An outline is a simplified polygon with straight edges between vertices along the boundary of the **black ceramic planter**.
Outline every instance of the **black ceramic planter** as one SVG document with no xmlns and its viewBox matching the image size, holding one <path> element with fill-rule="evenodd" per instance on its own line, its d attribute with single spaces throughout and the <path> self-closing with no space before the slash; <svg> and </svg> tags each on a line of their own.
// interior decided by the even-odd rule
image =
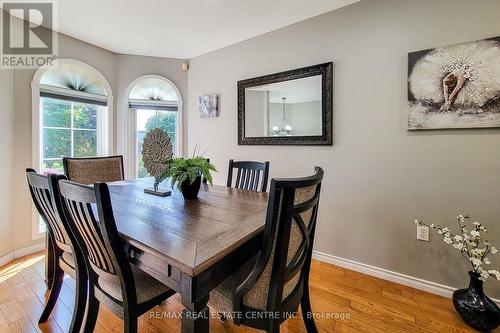
<svg viewBox="0 0 500 333">
<path fill-rule="evenodd" d="M 181 185 L 181 191 L 185 199 L 193 199 L 197 198 L 200 189 L 201 183 L 201 175 L 200 175 L 198 176 L 197 176 L 194 182 L 190 184 L 190 181 L 188 180 L 183 181 Z"/>
<path fill-rule="evenodd" d="M 465 322 L 466 323 L 473 328 L 482 332 L 490 332 L 500 325 L 500 309 L 493 301 L 484 294 L 483 289 L 483 282 L 479 278 L 479 274 L 473 272 L 469 272 L 470 280 L 469 288 L 457 290 L 453 293 L 453 303 L 456 310 Z"/>
</svg>

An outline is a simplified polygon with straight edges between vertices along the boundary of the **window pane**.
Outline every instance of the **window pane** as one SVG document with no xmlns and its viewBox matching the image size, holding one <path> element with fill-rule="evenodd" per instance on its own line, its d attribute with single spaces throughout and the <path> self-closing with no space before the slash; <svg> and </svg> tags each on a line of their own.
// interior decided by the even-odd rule
<svg viewBox="0 0 500 333">
<path fill-rule="evenodd" d="M 52 159 L 48 160 L 43 160 L 42 164 L 41 171 L 44 174 L 54 173 L 58 173 L 63 171 L 63 166 L 62 159 Z"/>
<path fill-rule="evenodd" d="M 66 156 L 71 156 L 71 129 L 56 129 L 44 128 L 43 131 L 42 144 L 43 150 L 42 155 L 44 159 L 49 158 L 60 158 Z"/>
<path fill-rule="evenodd" d="M 42 107 L 42 111 L 43 127 L 64 127 L 69 128 L 71 125 L 71 102 L 67 101 L 43 97 L 45 98 L 41 98 Z"/>
<path fill-rule="evenodd" d="M 97 132 L 89 130 L 74 130 L 74 152 L 73 157 L 89 157 L 97 155 Z"/>
<path fill-rule="evenodd" d="M 176 112 L 168 111 L 144 110 L 137 110 L 137 130 L 136 134 L 137 142 L 136 140 L 137 172 L 137 177 L 141 178 L 149 176 L 143 165 L 141 150 L 144 138 L 147 133 L 155 128 L 160 128 L 167 132 L 172 144 L 174 156 L 176 153 Z"/>
<path fill-rule="evenodd" d="M 73 123 L 74 128 L 95 129 L 97 128 L 97 111 L 98 107 L 97 105 L 78 103 L 75 102 L 73 105 L 74 115 L 73 114 L 74 120 L 74 125 Z"/>
</svg>

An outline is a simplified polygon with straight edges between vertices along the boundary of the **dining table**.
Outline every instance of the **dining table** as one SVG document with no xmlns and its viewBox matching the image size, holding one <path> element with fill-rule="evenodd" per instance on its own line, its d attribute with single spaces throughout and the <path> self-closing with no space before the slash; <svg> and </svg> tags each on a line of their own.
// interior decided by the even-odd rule
<svg viewBox="0 0 500 333">
<path fill-rule="evenodd" d="M 155 278 L 180 294 L 184 309 L 181 315 L 181 333 L 209 332 L 209 322 L 210 314 L 208 304 L 210 291 L 214 288 L 260 250 L 266 216 L 268 194 L 264 192 L 257 192 L 215 185 L 202 184 L 197 199 L 184 199 L 180 190 L 171 189 L 171 195 L 163 197 L 145 193 L 144 188 L 151 188 L 154 182 L 153 178 L 145 178 L 108 183 L 116 223 L 130 261 Z M 164 183 L 163 188 L 171 186 Z"/>
</svg>

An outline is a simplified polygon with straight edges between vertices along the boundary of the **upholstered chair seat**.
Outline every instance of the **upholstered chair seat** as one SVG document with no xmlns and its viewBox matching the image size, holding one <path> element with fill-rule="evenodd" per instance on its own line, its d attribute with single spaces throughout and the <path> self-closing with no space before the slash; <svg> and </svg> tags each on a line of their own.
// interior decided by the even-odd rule
<svg viewBox="0 0 500 333">
<path fill-rule="evenodd" d="M 140 269 L 135 264 L 130 264 L 134 278 L 136 289 L 138 306 L 151 300 L 165 295 L 167 299 L 169 292 L 171 295 L 171 289 Z M 98 277 L 97 287 L 110 296 L 119 302 L 123 302 L 121 287 L 117 278 Z"/>
<path fill-rule="evenodd" d="M 63 264 L 67 264 L 66 265 L 74 270 L 75 268 L 75 261 L 73 253 L 66 251 L 64 251 L 60 259 L 63 263 Z M 69 272 L 67 273 L 71 275 Z"/>
</svg>

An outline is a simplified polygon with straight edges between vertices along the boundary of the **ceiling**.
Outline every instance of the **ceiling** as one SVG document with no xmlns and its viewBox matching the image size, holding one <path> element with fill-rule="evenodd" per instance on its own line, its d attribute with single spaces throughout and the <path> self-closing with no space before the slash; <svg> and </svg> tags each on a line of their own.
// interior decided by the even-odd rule
<svg viewBox="0 0 500 333">
<path fill-rule="evenodd" d="M 57 1 L 58 19 L 57 31 L 81 40 L 118 53 L 168 57 L 188 59 L 265 33 L 345 6 L 361 0 L 187 0 L 65 0 Z"/>
</svg>

